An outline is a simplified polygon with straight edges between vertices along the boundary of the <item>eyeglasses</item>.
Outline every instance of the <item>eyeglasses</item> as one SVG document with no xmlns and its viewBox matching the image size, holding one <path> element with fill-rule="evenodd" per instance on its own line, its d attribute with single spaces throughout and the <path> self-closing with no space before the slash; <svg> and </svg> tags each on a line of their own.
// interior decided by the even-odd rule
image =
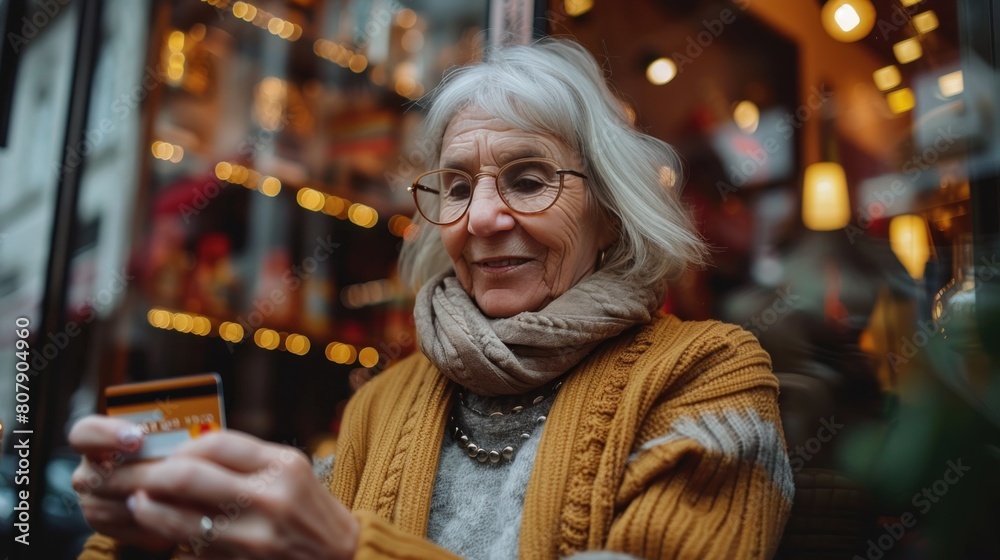
<svg viewBox="0 0 1000 560">
<path fill-rule="evenodd" d="M 498 195 L 510 209 L 520 214 L 532 214 L 545 211 L 553 205 L 560 195 L 564 184 L 564 178 L 567 174 L 586 179 L 582 173 L 562 168 L 554 161 L 543 158 L 524 158 L 509 162 L 499 169 L 496 174 L 480 173 L 473 177 L 463 171 L 452 169 L 442 169 L 426 172 L 417 177 L 408 189 L 413 194 L 416 206 L 421 215 L 430 222 L 439 225 L 450 225 L 462 218 L 470 206 L 474 187 L 482 176 L 494 177 Z"/>
</svg>

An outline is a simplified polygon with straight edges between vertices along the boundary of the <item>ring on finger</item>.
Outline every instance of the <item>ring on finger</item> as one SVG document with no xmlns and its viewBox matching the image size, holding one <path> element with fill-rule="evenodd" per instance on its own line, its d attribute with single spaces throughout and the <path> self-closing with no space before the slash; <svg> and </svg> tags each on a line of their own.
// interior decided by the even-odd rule
<svg viewBox="0 0 1000 560">
<path fill-rule="evenodd" d="M 207 539 L 209 536 L 209 531 L 213 530 L 214 526 L 213 520 L 207 515 L 203 515 L 200 521 L 200 525 L 202 537 Z"/>
</svg>

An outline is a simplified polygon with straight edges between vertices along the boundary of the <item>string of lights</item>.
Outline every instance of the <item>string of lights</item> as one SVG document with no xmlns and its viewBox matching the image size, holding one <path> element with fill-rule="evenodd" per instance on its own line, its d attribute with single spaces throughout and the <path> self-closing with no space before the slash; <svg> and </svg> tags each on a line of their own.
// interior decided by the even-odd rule
<svg viewBox="0 0 1000 560">
<path fill-rule="evenodd" d="M 254 329 L 250 334 L 244 326 L 236 322 L 212 319 L 205 316 L 181 311 L 176 312 L 159 307 L 148 310 L 147 315 L 148 323 L 155 328 L 198 336 L 216 336 L 230 343 L 239 344 L 251 338 L 259 348 L 272 351 L 285 351 L 301 356 L 307 355 L 314 346 L 312 341 L 308 336 L 297 333 L 288 333 L 264 327 Z M 381 358 L 378 351 L 374 347 L 366 346 L 358 350 L 354 345 L 337 341 L 331 341 L 324 346 L 324 355 L 329 361 L 343 365 L 351 365 L 357 363 L 366 368 L 374 367 Z"/>
</svg>

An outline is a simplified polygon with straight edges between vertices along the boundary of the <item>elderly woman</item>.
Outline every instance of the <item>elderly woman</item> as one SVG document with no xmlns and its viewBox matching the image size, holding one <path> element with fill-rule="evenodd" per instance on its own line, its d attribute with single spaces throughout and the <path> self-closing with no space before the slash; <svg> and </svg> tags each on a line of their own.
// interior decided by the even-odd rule
<svg viewBox="0 0 1000 560">
<path fill-rule="evenodd" d="M 415 311 L 420 350 L 363 386 L 346 408 L 333 468 L 317 479 L 301 453 L 230 431 L 200 438 L 159 463 L 103 465 L 115 450 L 140 444 L 133 426 L 94 416 L 77 424 L 70 439 L 85 458 L 75 476 L 86 518 L 101 534 L 91 538 L 82 558 L 124 557 L 141 550 L 205 558 L 560 558 L 599 549 L 644 558 L 761 558 L 774 553 L 794 492 L 777 409 L 777 384 L 767 355 L 748 332 L 717 322 L 685 322 L 658 312 L 667 280 L 702 260 L 705 250 L 672 190 L 660 186 L 660 168 L 679 169 L 670 147 L 635 130 L 591 55 L 572 42 L 549 40 L 527 47 L 507 47 L 491 53 L 485 62 L 454 71 L 436 91 L 426 119 L 427 134 L 436 141 L 438 169 L 417 176 L 411 187 L 418 209 L 419 234 L 403 248 L 401 272 L 419 288 Z M 91 490 L 84 481 L 96 475 L 104 482 Z"/>
</svg>

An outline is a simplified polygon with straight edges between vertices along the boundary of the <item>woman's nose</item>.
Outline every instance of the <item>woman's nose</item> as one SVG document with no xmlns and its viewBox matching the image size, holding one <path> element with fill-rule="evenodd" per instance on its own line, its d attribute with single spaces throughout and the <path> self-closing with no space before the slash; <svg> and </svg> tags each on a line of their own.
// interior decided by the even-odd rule
<svg viewBox="0 0 1000 560">
<path fill-rule="evenodd" d="M 470 234 L 482 237 L 487 237 L 499 232 L 509 230 L 514 227 L 515 221 L 510 209 L 500 197 L 493 182 L 495 179 L 491 177 L 482 177 L 473 191 L 473 197 L 468 210 L 468 230 Z"/>
</svg>

